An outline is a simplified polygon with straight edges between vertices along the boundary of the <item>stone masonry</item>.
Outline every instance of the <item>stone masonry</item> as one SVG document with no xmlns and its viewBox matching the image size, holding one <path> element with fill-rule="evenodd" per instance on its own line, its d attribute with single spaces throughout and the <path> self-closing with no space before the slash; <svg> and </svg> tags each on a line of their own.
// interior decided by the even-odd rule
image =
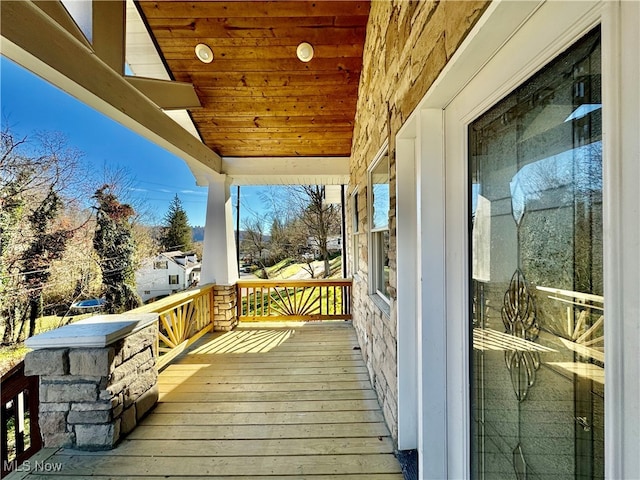
<svg viewBox="0 0 640 480">
<path fill-rule="evenodd" d="M 238 324 L 237 309 L 237 290 L 235 285 L 215 285 L 213 290 L 214 326 L 214 331 L 230 331 Z"/>
<path fill-rule="evenodd" d="M 358 272 L 353 272 L 353 321 L 372 382 L 376 391 L 392 436 L 397 441 L 397 312 L 395 304 L 397 283 L 396 258 L 396 209 L 395 136 L 486 8 L 489 2 L 480 0 L 442 2 L 433 0 L 422 1 L 391 0 L 372 1 L 364 51 L 350 165 L 350 192 L 358 189 L 359 226 L 358 247 L 354 252 L 360 255 Z M 368 266 L 367 169 L 386 139 L 389 143 L 390 177 L 390 211 L 389 215 L 390 247 L 389 256 L 391 305 L 389 309 L 380 306 L 368 293 Z M 348 225 L 348 233 L 354 232 L 353 225 Z M 347 219 L 354 219 L 353 212 L 349 212 Z"/>
<path fill-rule="evenodd" d="M 142 417 L 156 404 L 158 397 L 157 379 L 158 375 L 156 367 L 158 328 L 156 322 L 104 348 L 44 348 L 29 352 L 25 359 L 25 375 L 40 375 L 40 425 L 44 447 L 67 447 L 88 450 L 102 450 L 112 448 L 122 436 L 133 430 Z"/>
</svg>

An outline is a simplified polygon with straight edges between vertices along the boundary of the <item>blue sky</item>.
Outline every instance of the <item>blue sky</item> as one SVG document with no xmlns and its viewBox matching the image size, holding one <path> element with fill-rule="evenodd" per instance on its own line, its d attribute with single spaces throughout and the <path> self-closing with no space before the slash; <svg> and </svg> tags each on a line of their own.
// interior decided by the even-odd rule
<svg viewBox="0 0 640 480">
<path fill-rule="evenodd" d="M 17 137 L 29 136 L 39 131 L 62 132 L 68 140 L 68 144 L 84 153 L 83 160 L 91 171 L 102 171 L 105 164 L 126 169 L 134 181 L 134 186 L 131 192 L 132 197 L 144 199 L 151 211 L 155 212 L 156 222 L 161 222 L 173 197 L 177 194 L 182 202 L 192 226 L 205 224 L 207 189 L 196 185 L 194 177 L 187 166 L 181 159 L 117 123 L 5 58 L 0 56 L 0 99 L 2 124 L 7 123 Z M 241 187 L 242 204 L 255 212 L 260 210 L 259 191 L 264 187 Z M 233 204 L 236 205 L 235 186 L 233 190 Z"/>
</svg>

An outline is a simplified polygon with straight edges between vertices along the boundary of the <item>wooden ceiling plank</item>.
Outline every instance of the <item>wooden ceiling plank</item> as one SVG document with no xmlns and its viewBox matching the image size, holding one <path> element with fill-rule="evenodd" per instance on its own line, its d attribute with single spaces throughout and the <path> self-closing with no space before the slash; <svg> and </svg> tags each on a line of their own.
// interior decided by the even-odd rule
<svg viewBox="0 0 640 480">
<path fill-rule="evenodd" d="M 316 72 L 311 75 L 307 72 L 219 72 L 203 71 L 201 72 L 175 72 L 175 79 L 196 85 L 205 85 L 215 87 L 291 87 L 329 85 L 340 84 L 358 86 L 360 71 L 338 71 Z"/>
<path fill-rule="evenodd" d="M 315 126 L 321 127 L 330 126 L 336 126 L 353 127 L 353 116 L 343 114 L 337 115 L 315 116 L 301 116 L 265 117 L 253 115 L 242 116 L 237 115 L 224 117 L 213 117 L 203 116 L 203 121 L 198 123 L 204 127 L 209 125 L 214 126 L 233 126 L 256 127 L 286 127 L 303 125 L 308 128 Z M 193 116 L 197 116 L 197 112 L 193 112 Z"/>
<path fill-rule="evenodd" d="M 251 2 L 251 6 L 247 9 L 247 3 L 231 1 L 227 2 L 207 1 L 181 2 L 143 1 L 139 2 L 147 18 L 189 18 L 195 15 L 204 17 L 245 17 L 249 15 L 253 17 L 299 17 L 340 15 L 341 16 L 356 16 L 368 14 L 370 6 L 369 1 L 317 1 L 313 2 L 305 1 L 262 1 L 256 0 Z"/>
<path fill-rule="evenodd" d="M 248 139 L 225 139 L 224 142 L 225 147 L 242 146 L 248 146 L 252 147 L 256 146 L 260 148 L 266 148 L 280 146 L 326 146 L 350 144 L 350 139 L 333 139 L 329 138 L 321 139 L 291 139 L 271 138 L 258 141 L 246 138 Z M 211 142 L 215 144 L 217 142 L 213 141 Z"/>
<path fill-rule="evenodd" d="M 268 86 L 264 87 L 199 87 L 198 92 L 203 95 L 214 97 L 219 97 L 221 101 L 235 101 L 257 97 L 279 98 L 281 97 L 290 98 L 326 96 L 330 95 L 345 96 L 357 96 L 358 86 L 353 84 L 320 84 L 318 85 L 305 85 L 297 87 L 291 86 L 281 87 L 277 86 L 273 87 Z"/>
<path fill-rule="evenodd" d="M 204 71 L 219 72 L 286 72 L 290 71 L 297 72 L 306 72 L 310 75 L 326 71 L 360 71 L 362 67 L 362 60 L 358 58 L 326 59 L 322 58 L 315 58 L 306 64 L 294 58 L 276 60 L 265 59 L 247 60 L 241 62 L 223 59 L 207 64 L 198 61 L 194 55 L 192 60 L 181 59 L 171 60 L 167 62 L 171 70 L 176 73 L 183 72 L 200 72 Z"/>
<path fill-rule="evenodd" d="M 209 141 L 218 140 L 247 140 L 251 141 L 258 140 L 269 140 L 273 139 L 284 140 L 324 140 L 329 139 L 336 140 L 351 139 L 352 135 L 350 131 L 327 131 L 305 132 L 301 131 L 293 132 L 262 132 L 258 131 L 254 132 L 221 132 L 214 129 L 208 130 L 200 129 L 200 133 Z"/>
<path fill-rule="evenodd" d="M 349 156 L 351 151 L 351 144 L 340 149 L 333 147 L 294 147 L 286 148 L 280 147 L 270 148 L 252 149 L 245 146 L 239 147 L 227 147 L 221 148 L 221 155 L 225 157 L 261 157 L 284 156 L 323 156 L 334 157 Z"/>
<path fill-rule="evenodd" d="M 213 117 L 215 118 L 227 116 L 236 116 L 240 115 L 244 116 L 265 117 L 310 116 L 318 117 L 324 114 L 330 115 L 343 114 L 350 113 L 351 118 L 355 112 L 349 112 L 344 109 L 329 106 L 324 109 L 318 108 L 302 108 L 295 105 L 270 109 L 262 109 L 258 110 L 248 107 L 242 110 L 233 109 L 233 104 L 219 104 L 220 106 L 227 105 L 227 108 L 212 108 L 208 105 L 201 109 L 191 111 L 194 120 L 198 121 L 202 119 L 206 121 L 206 117 Z"/>
<path fill-rule="evenodd" d="M 367 26 L 368 15 L 348 16 L 301 16 L 293 17 L 289 16 L 251 17 L 206 17 L 194 14 L 191 18 L 148 18 L 149 25 L 155 30 L 167 30 L 175 32 L 181 30 L 203 30 L 208 28 L 219 31 L 224 30 L 253 28 L 251 29 L 291 28 L 293 22 L 296 27 L 345 27 L 354 28 Z"/>
<path fill-rule="evenodd" d="M 341 30 L 329 39 L 324 35 L 319 32 L 312 34 L 309 38 L 289 37 L 284 38 L 270 37 L 266 38 L 246 37 L 206 37 L 197 35 L 183 36 L 162 35 L 161 31 L 157 37 L 157 41 L 162 47 L 167 46 L 179 46 L 188 41 L 195 42 L 204 41 L 211 44 L 210 46 L 225 47 L 264 47 L 264 48 L 276 46 L 296 46 L 301 41 L 307 41 L 311 42 L 315 45 L 320 44 L 324 45 L 329 44 L 336 45 L 341 43 L 349 44 L 358 42 L 358 37 L 353 35 L 352 30 Z M 364 28 L 363 33 L 360 39 L 364 38 Z"/>
<path fill-rule="evenodd" d="M 252 128 L 248 127 L 219 127 L 211 126 L 203 127 L 201 124 L 200 131 L 204 134 L 233 134 L 244 135 L 251 138 L 255 133 L 275 135 L 295 133 L 300 134 L 336 134 L 344 135 L 344 138 L 351 137 L 352 131 L 352 126 L 341 127 L 327 126 L 320 126 L 312 128 L 307 126 L 295 127 L 256 127 Z"/>
<path fill-rule="evenodd" d="M 246 46 L 235 47 L 233 46 L 219 47 L 214 44 L 209 46 L 213 49 L 214 62 L 221 60 L 234 61 L 243 60 L 272 59 L 296 59 L 296 53 L 297 43 L 293 41 L 293 45 L 264 47 Z M 346 58 L 362 58 L 363 48 L 363 44 L 325 45 L 318 45 L 313 45 L 316 58 L 331 58 L 335 59 Z M 166 60 L 183 59 L 188 59 L 194 56 L 194 45 L 192 41 L 186 41 L 179 44 L 171 41 L 172 45 L 163 45 L 163 53 Z"/>
<path fill-rule="evenodd" d="M 235 44 L 242 45 L 251 44 L 269 46 L 269 39 L 279 39 L 272 42 L 277 45 L 293 45 L 303 41 L 307 41 L 313 44 L 326 44 L 331 38 L 331 43 L 336 44 L 342 43 L 347 44 L 355 43 L 366 34 L 366 27 L 327 27 L 323 28 L 307 27 L 288 27 L 290 28 L 252 29 L 217 29 L 208 28 L 179 30 L 173 29 L 160 29 L 154 30 L 154 34 L 161 46 L 165 42 L 174 41 L 183 42 L 187 39 L 192 39 L 196 44 L 198 40 L 214 44 L 226 44 Z M 224 39 L 235 39 L 239 42 L 225 42 Z"/>
<path fill-rule="evenodd" d="M 203 105 L 207 108 L 224 110 L 228 108 L 241 112 L 245 109 L 252 109 L 255 111 L 262 109 L 277 109 L 282 107 L 303 109 L 307 108 L 324 110 L 333 109 L 340 110 L 344 109 L 349 110 L 355 110 L 357 101 L 353 96 L 338 94 L 331 98 L 327 98 L 327 96 L 314 96 L 264 97 L 263 96 L 227 98 L 223 99 L 216 95 L 207 94 L 198 89 L 199 96 L 202 100 Z"/>
</svg>

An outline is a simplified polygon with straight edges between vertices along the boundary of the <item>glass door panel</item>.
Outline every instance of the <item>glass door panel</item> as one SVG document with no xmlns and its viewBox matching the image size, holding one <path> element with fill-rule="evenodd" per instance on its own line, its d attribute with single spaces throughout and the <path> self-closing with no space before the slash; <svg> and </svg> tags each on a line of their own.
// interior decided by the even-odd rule
<svg viewBox="0 0 640 480">
<path fill-rule="evenodd" d="M 588 479 L 604 477 L 604 310 L 602 256 L 602 155 L 600 63 L 600 31 L 596 28 L 469 126 L 470 195 L 472 315 L 472 468 L 475 479 Z"/>
</svg>

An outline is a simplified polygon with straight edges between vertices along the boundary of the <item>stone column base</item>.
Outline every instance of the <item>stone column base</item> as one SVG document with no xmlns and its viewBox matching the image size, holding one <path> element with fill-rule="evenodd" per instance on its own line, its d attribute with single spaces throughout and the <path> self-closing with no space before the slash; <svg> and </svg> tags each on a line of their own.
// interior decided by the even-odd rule
<svg viewBox="0 0 640 480">
<path fill-rule="evenodd" d="M 230 331 L 238 325 L 237 308 L 237 289 L 235 285 L 215 285 L 213 291 L 214 327 L 214 331 Z"/>
</svg>

